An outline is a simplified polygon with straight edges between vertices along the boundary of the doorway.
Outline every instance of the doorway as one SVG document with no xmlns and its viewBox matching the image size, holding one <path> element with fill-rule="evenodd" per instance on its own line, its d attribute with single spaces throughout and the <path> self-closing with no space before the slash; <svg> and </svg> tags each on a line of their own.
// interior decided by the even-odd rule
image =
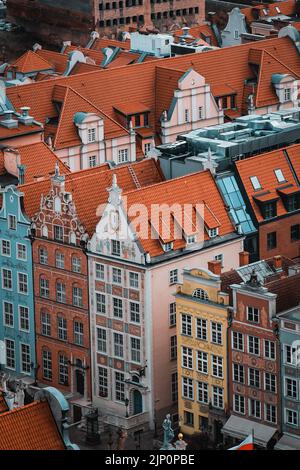
<svg viewBox="0 0 300 470">
<path fill-rule="evenodd" d="M 78 369 L 77 368 L 75 372 L 76 382 L 76 392 L 80 394 L 80 395 L 84 395 L 84 375 L 82 371 Z"/>
<path fill-rule="evenodd" d="M 133 415 L 135 415 L 143 412 L 143 401 L 141 393 L 137 390 L 134 390 L 133 393 Z"/>
</svg>

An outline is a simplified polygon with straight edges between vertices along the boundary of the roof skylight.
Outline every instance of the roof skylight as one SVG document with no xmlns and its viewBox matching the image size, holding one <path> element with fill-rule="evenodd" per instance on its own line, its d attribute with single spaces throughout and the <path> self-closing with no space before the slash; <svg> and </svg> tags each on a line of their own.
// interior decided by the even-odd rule
<svg viewBox="0 0 300 470">
<path fill-rule="evenodd" d="M 286 181 L 286 180 L 281 169 L 275 169 L 274 172 L 276 176 L 278 182 L 281 183 L 285 181 Z"/>
<path fill-rule="evenodd" d="M 255 191 L 256 190 L 261 189 L 262 187 L 257 177 L 255 176 L 251 176 L 250 178 L 252 185 Z"/>
</svg>

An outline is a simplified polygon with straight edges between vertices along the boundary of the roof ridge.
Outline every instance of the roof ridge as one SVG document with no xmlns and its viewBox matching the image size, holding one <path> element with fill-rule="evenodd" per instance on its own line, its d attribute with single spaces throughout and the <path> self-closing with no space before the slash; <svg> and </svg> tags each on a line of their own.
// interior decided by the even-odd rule
<svg viewBox="0 0 300 470">
<path fill-rule="evenodd" d="M 3 412 L 0 414 L 0 418 L 8 414 L 10 414 L 22 411 L 25 409 L 32 408 L 42 403 L 47 403 L 47 401 L 46 399 L 42 399 L 40 400 L 36 400 L 31 403 L 18 407 L 11 409 L 10 409 L 7 411 Z"/>
</svg>

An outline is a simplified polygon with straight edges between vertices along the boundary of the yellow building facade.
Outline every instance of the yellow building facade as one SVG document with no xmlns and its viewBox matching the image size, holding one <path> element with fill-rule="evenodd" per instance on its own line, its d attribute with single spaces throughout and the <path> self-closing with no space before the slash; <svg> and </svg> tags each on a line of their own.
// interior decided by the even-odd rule
<svg viewBox="0 0 300 470">
<path fill-rule="evenodd" d="M 227 401 L 227 335 L 229 312 L 229 295 L 221 292 L 221 283 L 220 276 L 221 266 L 219 261 L 209 263 L 209 269 L 186 269 L 183 273 L 183 284 L 178 287 L 176 295 L 177 335 L 178 355 L 178 401 L 180 428 L 183 433 L 189 435 L 203 433 L 210 437 L 215 443 L 222 441 L 221 429 L 226 419 Z"/>
</svg>

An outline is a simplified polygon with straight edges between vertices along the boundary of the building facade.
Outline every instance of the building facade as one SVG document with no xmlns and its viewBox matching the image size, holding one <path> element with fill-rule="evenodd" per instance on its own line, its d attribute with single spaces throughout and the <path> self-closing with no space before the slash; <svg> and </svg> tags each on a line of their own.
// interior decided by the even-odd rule
<svg viewBox="0 0 300 470">
<path fill-rule="evenodd" d="M 9 186 L 1 190 L 1 209 L 0 213 L 1 253 L 0 259 L 1 269 L 0 303 L 2 312 L 0 324 L 0 340 L 4 342 L 5 350 L 5 363 L 1 365 L 4 370 L 15 377 L 23 377 L 26 381 L 26 376 L 34 378 L 36 370 L 34 305 L 33 292 L 33 272 L 30 221 L 24 213 L 23 202 L 23 194 L 13 186 Z"/>
<path fill-rule="evenodd" d="M 178 409 L 181 431 L 185 434 L 208 435 L 216 444 L 222 440 L 221 429 L 225 422 L 228 405 L 227 385 L 228 381 L 227 360 L 227 332 L 229 316 L 229 295 L 221 292 L 221 261 L 208 262 L 208 270 L 203 268 L 183 270 L 183 284 L 177 288 L 176 299 L 177 333 L 178 367 Z"/>
</svg>

